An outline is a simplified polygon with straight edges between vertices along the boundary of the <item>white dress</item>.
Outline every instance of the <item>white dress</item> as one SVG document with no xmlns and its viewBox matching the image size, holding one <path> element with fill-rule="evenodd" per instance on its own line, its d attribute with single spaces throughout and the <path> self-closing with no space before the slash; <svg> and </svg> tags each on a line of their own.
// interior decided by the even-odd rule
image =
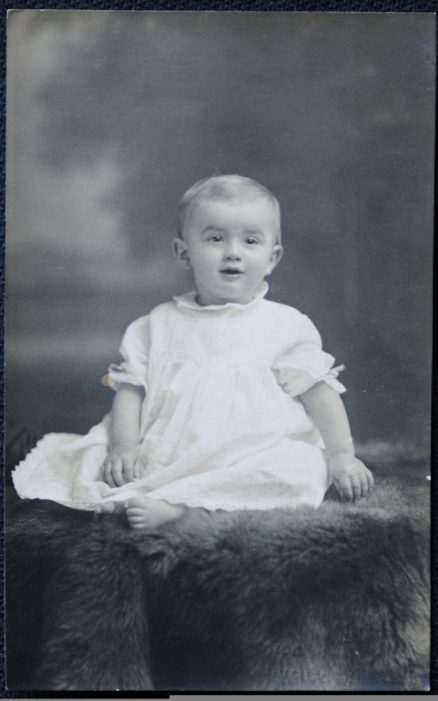
<svg viewBox="0 0 438 701">
<path fill-rule="evenodd" d="M 85 436 L 71 434 L 47 434 L 12 473 L 15 487 L 21 498 L 50 499 L 73 508 L 92 509 L 101 502 L 125 500 L 140 495 L 212 510 L 263 509 L 321 503 L 328 486 L 328 475 L 320 436 L 298 397 L 318 381 L 325 381 L 340 393 L 346 390 L 337 380 L 332 356 L 322 351 L 319 333 L 309 319 L 294 308 L 263 299 L 268 287 L 265 282 L 257 297 L 248 304 L 198 305 L 192 292 L 156 307 L 151 313 L 136 320 L 126 330 L 120 349 L 124 361 L 119 365 L 110 365 L 107 381 L 115 390 L 121 382 L 145 387 L 145 397 L 142 407 L 139 447 L 147 457 L 147 470 L 143 478 L 114 489 L 100 479 L 100 470 L 109 448 L 109 414 Z"/>
</svg>

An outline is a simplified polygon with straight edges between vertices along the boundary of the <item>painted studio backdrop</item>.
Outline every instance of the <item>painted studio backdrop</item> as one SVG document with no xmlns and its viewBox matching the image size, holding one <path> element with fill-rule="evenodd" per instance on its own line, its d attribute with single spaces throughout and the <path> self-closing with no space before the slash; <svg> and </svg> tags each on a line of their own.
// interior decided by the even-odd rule
<svg viewBox="0 0 438 701">
<path fill-rule="evenodd" d="M 8 22 L 7 145 L 7 418 L 31 427 L 38 435 L 52 431 L 85 432 L 111 408 L 112 392 L 99 383 L 111 361 L 117 361 L 119 341 L 127 324 L 159 303 L 192 288 L 189 275 L 177 267 L 171 252 L 177 201 L 194 181 L 211 174 L 236 173 L 256 178 L 276 194 L 282 206 L 285 256 L 270 280 L 270 298 L 296 307 L 310 316 L 322 334 L 325 349 L 347 367 L 341 378 L 349 390 L 345 398 L 356 442 L 370 461 L 389 454 L 424 460 L 428 458 L 430 433 L 435 25 L 432 15 L 412 14 L 54 12 L 11 12 Z"/>
</svg>

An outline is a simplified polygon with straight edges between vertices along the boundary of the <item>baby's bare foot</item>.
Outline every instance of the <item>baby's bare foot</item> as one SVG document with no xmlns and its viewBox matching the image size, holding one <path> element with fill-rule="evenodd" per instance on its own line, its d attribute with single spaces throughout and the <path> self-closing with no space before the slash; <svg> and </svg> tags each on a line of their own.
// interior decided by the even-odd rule
<svg viewBox="0 0 438 701">
<path fill-rule="evenodd" d="M 129 524 L 134 529 L 140 529 L 160 526 L 165 523 L 179 518 L 184 512 L 184 507 L 170 504 L 166 502 L 146 497 L 131 498 L 126 504 L 126 512 Z"/>
</svg>

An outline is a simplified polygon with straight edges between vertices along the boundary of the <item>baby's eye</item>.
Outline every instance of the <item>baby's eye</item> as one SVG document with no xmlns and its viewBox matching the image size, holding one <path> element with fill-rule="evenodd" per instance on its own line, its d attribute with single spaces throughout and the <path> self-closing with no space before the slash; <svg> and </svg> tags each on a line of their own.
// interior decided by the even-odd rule
<svg viewBox="0 0 438 701">
<path fill-rule="evenodd" d="M 245 239 L 245 243 L 252 246 L 253 245 L 257 245 L 259 242 L 257 238 L 253 237 L 248 237 Z"/>
<path fill-rule="evenodd" d="M 208 237 L 208 241 L 215 243 L 219 243 L 222 242 L 223 238 L 222 235 L 216 234 L 214 234 Z"/>
</svg>

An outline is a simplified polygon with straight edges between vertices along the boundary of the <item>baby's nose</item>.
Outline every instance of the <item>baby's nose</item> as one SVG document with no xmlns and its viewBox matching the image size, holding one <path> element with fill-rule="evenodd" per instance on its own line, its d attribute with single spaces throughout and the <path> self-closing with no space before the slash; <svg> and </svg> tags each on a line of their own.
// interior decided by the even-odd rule
<svg viewBox="0 0 438 701">
<path fill-rule="evenodd" d="M 234 245 L 230 245 L 232 246 L 228 246 L 225 252 L 225 258 L 228 260 L 239 260 L 241 256 L 240 257 L 240 252 L 238 246 Z"/>
</svg>

